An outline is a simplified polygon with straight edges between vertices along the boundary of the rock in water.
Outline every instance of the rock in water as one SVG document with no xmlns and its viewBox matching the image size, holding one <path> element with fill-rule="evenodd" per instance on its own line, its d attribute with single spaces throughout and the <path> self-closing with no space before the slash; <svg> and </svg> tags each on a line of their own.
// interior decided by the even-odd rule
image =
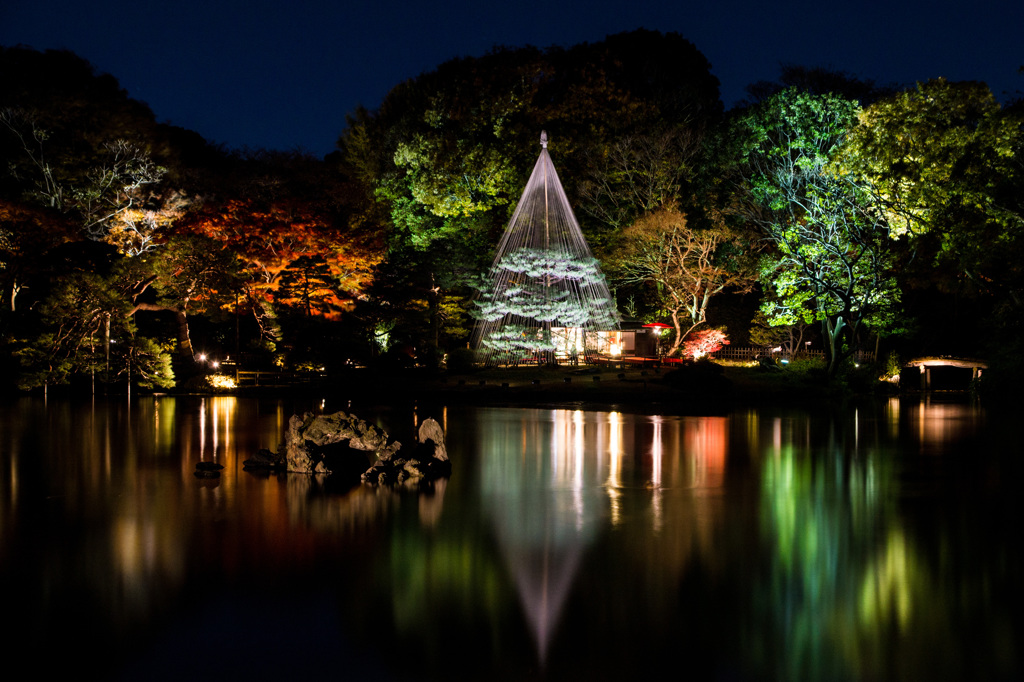
<svg viewBox="0 0 1024 682">
<path fill-rule="evenodd" d="M 214 471 L 218 471 L 224 468 L 221 464 L 215 462 L 205 461 L 200 461 L 196 463 L 196 470 Z"/>
<path fill-rule="evenodd" d="M 331 474 L 356 484 L 360 478 L 370 485 L 432 486 L 434 481 L 451 475 L 451 464 L 446 449 L 443 430 L 436 420 L 428 418 L 421 423 L 415 447 L 399 453 L 400 443 L 390 440 L 386 432 L 351 415 L 340 412 L 329 415 L 297 414 L 290 419 L 281 452 L 276 454 L 264 449 L 245 462 L 245 469 L 285 470 L 291 473 Z M 372 454 L 376 456 L 374 463 L 367 469 Z"/>
<path fill-rule="evenodd" d="M 287 471 L 297 473 L 331 473 L 331 464 L 326 454 L 332 452 L 338 453 L 338 449 L 326 447 L 346 442 L 348 450 L 354 450 L 376 455 L 378 459 L 389 459 L 400 447 L 399 442 L 390 442 L 387 433 L 353 416 L 339 412 L 328 415 L 314 415 L 308 412 L 301 416 L 295 415 L 290 419 L 285 442 L 285 457 L 287 464 Z"/>
<path fill-rule="evenodd" d="M 264 448 L 259 450 L 250 458 L 243 462 L 243 468 L 247 470 L 252 469 L 262 469 L 272 471 L 284 470 L 285 466 L 285 461 L 283 456 Z"/>
<path fill-rule="evenodd" d="M 401 484 L 412 487 L 430 483 L 436 479 L 451 475 L 451 465 L 446 450 L 442 427 L 433 419 L 427 419 L 421 424 L 418 435 L 418 442 L 412 452 L 404 451 L 398 454 L 392 453 L 378 459 L 362 476 L 364 482 L 371 485 L 386 485 Z"/>
<path fill-rule="evenodd" d="M 425 444 L 429 441 L 434 443 L 434 449 L 433 458 L 443 461 L 449 461 L 444 441 L 444 433 L 442 428 L 438 422 L 432 418 L 428 418 L 422 422 L 419 429 L 418 438 L 419 443 Z"/>
</svg>

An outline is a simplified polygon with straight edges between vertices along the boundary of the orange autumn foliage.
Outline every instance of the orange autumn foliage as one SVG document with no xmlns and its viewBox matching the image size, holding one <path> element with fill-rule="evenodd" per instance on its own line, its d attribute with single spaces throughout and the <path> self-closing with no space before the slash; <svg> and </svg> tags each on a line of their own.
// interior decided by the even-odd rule
<svg viewBox="0 0 1024 682">
<path fill-rule="evenodd" d="M 218 205 L 209 205 L 192 213 L 176 225 L 178 233 L 198 234 L 215 240 L 236 255 L 247 278 L 250 297 L 268 301 L 276 299 L 281 273 L 302 256 L 323 258 L 337 282 L 340 295 L 332 297 L 331 306 L 339 311 L 351 307 L 371 281 L 373 270 L 383 256 L 383 251 L 372 238 L 336 226 L 328 215 L 319 212 L 307 204 L 296 201 L 259 202 L 247 199 L 232 199 Z"/>
</svg>

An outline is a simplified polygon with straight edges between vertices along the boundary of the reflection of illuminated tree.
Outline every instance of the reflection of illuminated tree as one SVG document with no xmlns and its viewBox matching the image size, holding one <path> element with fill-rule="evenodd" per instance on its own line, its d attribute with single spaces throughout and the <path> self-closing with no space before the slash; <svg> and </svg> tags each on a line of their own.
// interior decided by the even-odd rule
<svg viewBox="0 0 1024 682">
<path fill-rule="evenodd" d="M 884 520 L 885 502 L 877 492 L 885 474 L 871 458 L 847 459 L 839 448 L 815 458 L 801 453 L 791 444 L 784 442 L 774 456 L 766 457 L 762 474 L 762 531 L 774 548 L 766 591 L 759 597 L 759 609 L 767 609 L 771 642 L 765 642 L 764 656 L 775 661 L 774 675 L 787 679 L 839 679 L 847 676 L 850 662 L 834 655 L 837 642 L 860 634 L 855 618 L 862 576 L 873 552 L 879 520 Z"/>
<path fill-rule="evenodd" d="M 482 494 L 509 571 L 516 583 L 523 609 L 533 631 L 539 656 L 543 661 L 586 547 L 592 541 L 605 513 L 597 481 L 585 479 L 587 461 L 584 436 L 585 420 L 582 412 L 552 410 L 549 417 L 540 411 L 524 411 L 520 420 L 501 420 L 490 423 L 484 433 L 481 446 L 485 467 L 482 474 Z"/>
<path fill-rule="evenodd" d="M 482 456 L 482 497 L 510 573 L 516 582 L 525 616 L 529 619 L 542 661 L 550 644 L 566 637 L 624 638 L 635 644 L 637 634 L 632 628 L 641 613 L 648 630 L 677 620 L 682 577 L 697 561 L 703 569 L 719 573 L 724 563 L 715 535 L 723 498 L 707 492 L 724 484 L 728 420 L 720 417 L 670 418 L 559 410 L 521 412 L 520 418 L 511 418 L 507 409 L 482 412 L 479 450 Z M 576 614 L 565 606 L 577 591 L 602 594 L 600 610 L 607 617 L 595 622 L 560 622 Z M 587 571 L 590 564 L 602 566 L 600 571 Z"/>
<path fill-rule="evenodd" d="M 506 616 L 514 607 L 511 593 L 494 555 L 482 544 L 462 542 L 459 537 L 468 529 L 455 524 L 446 526 L 446 531 L 438 537 L 417 533 L 398 533 L 393 536 L 388 559 L 389 572 L 381 577 L 390 595 L 390 610 L 398 632 L 418 643 L 425 654 L 446 657 L 452 642 L 448 639 L 453 629 L 476 633 L 475 641 L 460 644 L 489 660 L 498 654 L 491 648 L 510 635 L 502 626 L 510 621 Z M 448 662 L 455 671 L 461 665 Z M 444 664 L 441 659 L 432 664 Z M 469 656 L 462 665 L 473 659 Z"/>
<path fill-rule="evenodd" d="M 948 679 L 1005 677 L 1015 657 L 1006 637 L 1014 627 L 987 608 L 997 591 L 1014 583 L 999 547 L 989 548 L 987 540 L 965 539 L 963 527 L 945 527 L 929 509 L 926 535 L 912 533 L 912 525 L 896 511 L 895 500 L 901 485 L 892 452 L 880 451 L 862 435 L 853 453 L 836 434 L 843 426 L 833 422 L 825 451 L 816 450 L 816 438 L 801 443 L 778 428 L 773 451 L 767 452 L 762 466 L 761 530 L 770 552 L 767 576 L 755 592 L 754 617 L 745 650 L 758 652 L 749 664 L 761 674 L 782 679 Z M 941 420 L 947 416 L 941 407 L 930 416 Z M 933 535 L 935 550 L 926 549 L 927 535 Z M 962 545 L 969 547 L 972 558 L 966 561 Z"/>
</svg>

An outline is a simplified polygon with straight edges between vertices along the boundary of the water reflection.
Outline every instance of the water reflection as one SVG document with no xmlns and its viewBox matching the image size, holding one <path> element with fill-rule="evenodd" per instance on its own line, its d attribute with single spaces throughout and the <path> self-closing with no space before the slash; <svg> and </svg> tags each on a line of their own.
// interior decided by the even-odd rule
<svg viewBox="0 0 1024 682">
<path fill-rule="evenodd" d="M 174 628 L 186 611 L 224 592 L 257 604 L 271 591 L 286 605 L 298 589 L 320 605 L 328 593 L 335 624 L 301 623 L 298 629 L 333 633 L 333 646 L 366 653 L 378 668 L 406 677 L 607 678 L 656 672 L 666 660 L 684 661 L 692 675 L 747 679 L 1011 678 L 1019 669 L 1020 620 L 1013 608 L 1022 561 L 1015 519 L 1020 509 L 1013 480 L 1020 467 L 982 409 L 970 404 L 898 400 L 824 413 L 779 409 L 746 409 L 724 417 L 690 417 L 556 409 L 457 408 L 432 414 L 393 410 L 370 416 L 394 434 L 428 416 L 445 420 L 454 467 L 452 479 L 425 496 L 340 488 L 318 477 L 253 475 L 242 471 L 240 462 L 260 447 L 275 449 L 296 406 L 228 398 L 160 399 L 108 404 L 17 401 L 0 413 L 0 600 L 19 629 L 13 645 L 43 649 L 53 640 L 79 643 L 85 669 L 152 651 L 169 636 L 197 651 L 205 642 Z M 281 611 L 257 613 L 243 624 L 217 631 L 218 659 L 177 657 L 170 672 L 228 675 L 247 654 L 224 656 L 233 641 L 242 652 L 254 633 L 278 631 Z M 200 458 L 224 464 L 222 479 L 204 483 L 191 475 Z M 398 649 L 415 653 L 409 665 L 388 655 Z"/>
<path fill-rule="evenodd" d="M 666 530 L 666 514 L 676 513 L 678 498 L 665 501 L 666 492 L 720 487 L 723 481 L 728 443 L 726 418 L 626 417 L 616 412 L 585 412 L 577 410 L 484 410 L 477 412 L 481 459 L 481 495 L 509 572 L 515 581 L 521 603 L 532 629 L 540 659 L 544 661 L 565 602 L 575 580 L 585 551 L 605 526 L 635 525 L 645 522 L 656 537 Z M 625 516 L 624 503 L 629 490 L 646 498 L 647 510 Z M 698 500 L 699 514 L 684 516 L 687 524 L 696 522 L 705 534 L 712 513 Z M 677 531 L 677 516 L 667 520 L 670 531 Z"/>
<path fill-rule="evenodd" d="M 846 678 L 847 665 L 857 663 L 857 657 L 850 661 L 837 660 L 831 653 L 838 644 L 857 640 L 862 625 L 856 619 L 860 585 L 867 579 L 865 574 L 879 537 L 893 521 L 893 510 L 878 490 L 890 488 L 891 469 L 860 451 L 856 422 L 848 433 L 838 433 L 832 429 L 819 453 L 796 447 L 791 438 L 772 446 L 762 461 L 762 538 L 773 551 L 766 585 L 766 617 L 778 621 L 771 645 L 788 654 L 778 662 L 777 675 L 788 678 L 807 676 L 819 679 Z M 885 623 L 866 623 L 867 630 Z M 763 632 L 749 635 L 759 639 Z"/>
<path fill-rule="evenodd" d="M 949 509 L 966 504 L 952 486 L 967 470 L 950 470 L 949 491 L 922 488 L 917 481 L 923 471 L 914 454 L 941 455 L 963 440 L 981 436 L 977 406 L 923 401 L 906 411 L 894 400 L 876 422 L 855 412 L 850 422 L 832 418 L 823 432 L 821 421 L 774 419 L 771 439 L 758 448 L 762 456 L 760 521 L 762 538 L 770 550 L 769 573 L 754 589 L 756 609 L 745 639 L 750 650 L 763 652 L 752 664 L 775 677 L 790 679 L 960 678 L 975 675 L 980 668 L 1001 677 L 1014 657 L 1007 649 L 1007 611 L 999 621 L 986 621 L 981 631 L 961 627 L 962 612 L 988 612 L 992 605 L 984 590 L 998 583 L 1010 587 L 1009 575 L 1001 570 L 1008 555 L 1017 566 L 1021 555 L 1015 539 L 987 525 L 965 509 L 955 511 L 955 526 L 947 527 L 938 515 L 929 515 L 926 527 L 916 525 L 917 504 L 941 505 Z M 974 535 L 987 557 L 958 555 L 955 564 L 982 569 L 949 573 L 941 554 L 964 545 L 964 532 Z M 893 433 L 893 424 L 917 437 L 913 448 L 899 448 L 881 436 Z M 994 565 L 985 566 L 990 556 L 1000 557 Z M 982 457 L 970 466 L 986 466 Z"/>
</svg>

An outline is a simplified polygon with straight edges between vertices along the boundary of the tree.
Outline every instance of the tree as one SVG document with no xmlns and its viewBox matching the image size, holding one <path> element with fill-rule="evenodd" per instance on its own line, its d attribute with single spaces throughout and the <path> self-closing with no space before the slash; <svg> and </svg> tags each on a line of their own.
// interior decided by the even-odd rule
<svg viewBox="0 0 1024 682">
<path fill-rule="evenodd" d="M 720 329 L 703 329 L 695 332 L 687 339 L 684 345 L 684 355 L 696 360 L 719 351 L 727 341 L 725 332 Z"/>
<path fill-rule="evenodd" d="M 795 357 L 805 350 L 804 338 L 810 326 L 801 319 L 796 319 L 792 325 L 778 326 L 772 326 L 763 311 L 759 310 L 752 321 L 750 332 L 750 341 L 756 345 L 774 348 L 778 346 L 785 357 Z"/>
<path fill-rule="evenodd" d="M 128 319 L 125 302 L 108 280 L 101 275 L 90 272 L 72 272 L 57 276 L 51 284 L 49 293 L 39 305 L 40 328 L 19 344 L 16 353 L 24 369 L 19 382 L 23 388 L 67 383 L 75 374 L 104 371 L 104 349 L 110 347 L 106 342 L 110 333 L 108 323 L 113 325 L 113 335 L 118 335 L 125 330 Z"/>
<path fill-rule="evenodd" d="M 121 289 L 123 282 L 116 266 L 107 273 L 96 262 L 82 261 L 81 265 L 90 267 L 59 274 L 51 281 L 48 292 L 37 305 L 39 324 L 32 329 L 29 337 L 17 343 L 15 353 L 23 367 L 18 383 L 23 388 L 69 383 L 75 376 L 90 375 L 112 382 L 123 376 L 139 386 L 168 388 L 174 385 L 174 375 L 170 368 L 170 358 L 157 341 L 138 334 L 132 316 L 131 304 Z"/>
<path fill-rule="evenodd" d="M 622 230 L 637 220 L 639 216 L 678 202 L 683 198 L 683 187 L 688 177 L 693 175 L 694 158 L 698 155 L 702 141 L 702 132 L 682 124 L 659 132 L 645 132 L 627 135 L 598 150 L 592 150 L 588 157 L 588 169 L 580 184 L 580 209 L 614 230 Z"/>
<path fill-rule="evenodd" d="M 75 225 L 54 212 L 15 200 L 0 199 L 0 288 L 3 302 L 0 311 L 7 313 L 15 312 L 18 308 L 18 297 L 26 286 L 30 288 L 32 279 L 45 270 L 48 251 L 62 243 L 73 240 L 76 232 Z"/>
<path fill-rule="evenodd" d="M 852 178 L 883 207 L 894 236 L 911 240 L 912 246 L 924 254 L 924 261 L 931 265 L 932 259 L 965 275 L 976 291 L 1012 298 L 1015 306 L 1021 306 L 1024 281 L 1019 263 L 1024 255 L 1024 116 L 1012 110 L 1004 111 L 984 84 L 972 82 L 952 83 L 936 78 L 864 109 L 835 162 L 836 173 Z"/>
<path fill-rule="evenodd" d="M 617 258 L 618 279 L 625 284 L 652 284 L 656 288 L 658 301 L 671 318 L 675 332 L 669 355 L 676 354 L 689 333 L 706 322 L 708 305 L 713 297 L 728 288 L 749 292 L 753 279 L 741 262 L 744 249 L 737 234 L 723 225 L 699 230 L 689 226 L 685 215 L 673 206 L 658 209 L 640 219 L 623 232 L 623 248 Z"/>
<path fill-rule="evenodd" d="M 191 361 L 195 357 L 189 330 L 189 315 L 199 311 L 216 310 L 234 300 L 234 295 L 240 285 L 235 257 L 211 239 L 197 236 L 176 236 L 168 240 L 159 251 L 146 257 L 124 258 L 115 272 L 126 300 L 130 302 L 129 316 L 141 311 L 170 312 L 175 316 L 177 333 L 177 353 L 184 359 Z M 151 291 L 156 297 L 147 296 Z"/>
<path fill-rule="evenodd" d="M 740 104 L 745 107 L 761 102 L 787 89 L 796 89 L 805 93 L 818 96 L 833 95 L 856 101 L 863 106 L 895 93 L 895 85 L 877 85 L 872 79 L 863 79 L 847 72 L 823 67 L 808 67 L 792 64 L 782 64 L 780 68 L 779 78 L 776 82 L 760 81 L 744 87 L 750 99 Z"/>
<path fill-rule="evenodd" d="M 621 136 L 688 123 L 697 126 L 721 113 L 717 82 L 704 55 L 679 35 L 640 30 L 606 37 L 602 42 L 581 44 L 569 49 L 499 48 L 482 57 L 453 60 L 390 91 L 376 114 L 357 116 L 339 142 L 346 164 L 389 209 L 392 223 L 422 246 L 433 239 L 460 234 L 464 217 L 488 213 L 499 228 L 528 173 L 537 134 L 545 128 L 557 142 L 562 165 L 569 177 L 583 178 L 590 159 Z"/>
<path fill-rule="evenodd" d="M 772 324 L 789 325 L 801 320 L 819 322 L 825 343 L 829 377 L 834 377 L 842 363 L 856 348 L 861 325 L 866 324 L 879 332 L 894 324 L 893 314 L 899 299 L 886 215 L 862 186 L 829 165 L 856 119 L 857 103 L 831 95 L 814 96 L 790 88 L 766 100 L 741 119 L 740 129 L 750 200 L 744 216 L 759 226 L 775 248 L 772 254 L 762 259 L 761 280 L 776 293 L 761 307 Z"/>
<path fill-rule="evenodd" d="M 126 139 L 114 139 L 100 143 L 87 162 L 75 166 L 66 158 L 70 151 L 50 142 L 51 134 L 31 112 L 14 109 L 0 110 L 0 123 L 17 139 L 24 162 L 11 164 L 15 177 L 24 181 L 26 196 L 51 209 L 76 216 L 85 236 L 105 242 L 113 224 L 131 210 L 140 208 L 147 198 L 148 186 L 158 184 L 166 171 L 155 163 L 147 150 Z"/>
<path fill-rule="evenodd" d="M 336 290 L 336 282 L 328 265 L 322 256 L 301 256 L 290 264 L 280 274 L 274 298 L 277 302 L 297 305 L 308 319 L 315 313 L 327 317 L 336 317 L 342 305 Z"/>
<path fill-rule="evenodd" d="M 276 338 L 279 334 L 271 307 L 275 299 L 281 276 L 288 266 L 302 258 L 322 260 L 335 284 L 337 296 L 336 307 L 343 308 L 365 294 L 373 278 L 375 268 L 382 256 L 377 240 L 361 231 L 345 229 L 322 207 L 288 195 L 286 187 L 274 197 L 232 198 L 210 201 L 196 208 L 175 225 L 174 232 L 183 236 L 194 235 L 211 241 L 214 249 L 232 254 L 243 278 L 241 283 L 246 303 L 266 338 Z"/>
<path fill-rule="evenodd" d="M 593 297 L 592 292 L 604 286 L 604 278 L 595 259 L 575 256 L 557 251 L 523 247 L 509 253 L 493 267 L 488 281 L 480 286 L 481 294 L 476 301 L 475 318 L 485 321 L 481 329 L 480 347 L 487 350 L 495 362 L 513 363 L 532 357 L 552 358 L 559 346 L 573 345 L 573 339 L 563 339 L 561 345 L 552 329 L 578 329 L 599 330 L 612 328 L 618 323 L 609 301 Z M 508 282 L 505 287 L 496 287 L 495 282 Z M 586 350 L 581 347 L 573 350 L 580 352 Z"/>
<path fill-rule="evenodd" d="M 376 112 L 356 112 L 338 143 L 341 172 L 362 187 L 359 220 L 375 221 L 388 236 L 389 272 L 412 260 L 423 265 L 419 279 L 404 291 L 418 300 L 429 299 L 429 306 L 412 306 L 413 300 L 391 301 L 395 308 L 418 309 L 430 320 L 405 319 L 414 326 L 438 328 L 442 300 L 468 300 L 459 273 L 478 272 L 486 267 L 530 170 L 538 134 L 547 129 L 559 154 L 560 168 L 571 181 L 565 188 L 576 203 L 575 185 L 618 139 L 672 127 L 682 121 L 696 126 L 722 113 L 717 84 L 706 58 L 682 36 L 641 30 L 566 49 L 499 48 L 481 57 L 453 60 L 391 89 Z M 620 226 L 596 221 L 582 227 L 595 251 L 610 243 Z M 640 211 L 624 205 L 623 212 L 632 216 Z"/>
<path fill-rule="evenodd" d="M 137 335 L 133 332 L 125 336 L 123 342 L 116 345 L 112 354 L 111 371 L 107 381 L 113 381 L 123 377 L 141 388 L 171 388 L 176 384 L 170 356 L 156 341 L 150 338 Z"/>
</svg>

